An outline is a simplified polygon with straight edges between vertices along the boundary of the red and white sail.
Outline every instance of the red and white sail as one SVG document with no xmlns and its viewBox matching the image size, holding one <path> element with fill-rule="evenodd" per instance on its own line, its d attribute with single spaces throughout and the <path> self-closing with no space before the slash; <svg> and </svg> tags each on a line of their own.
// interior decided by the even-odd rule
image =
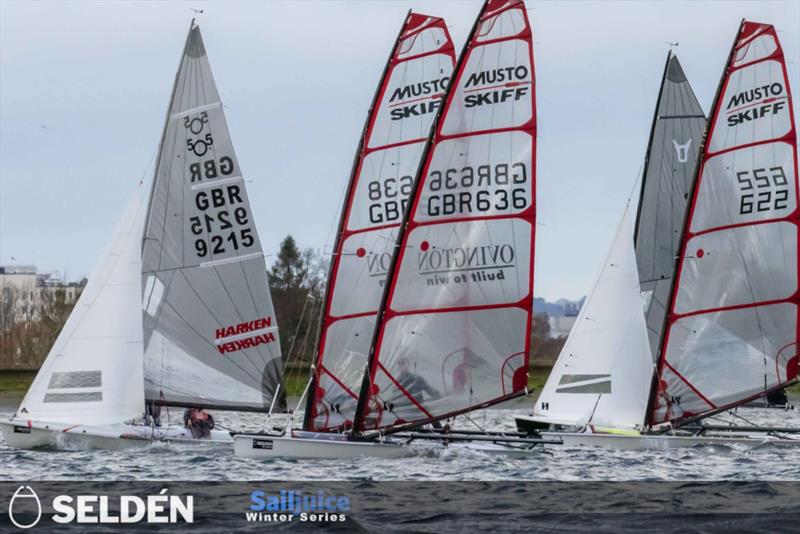
<svg viewBox="0 0 800 534">
<path fill-rule="evenodd" d="M 743 403 L 798 377 L 798 226 L 799 222 L 796 132 L 784 56 L 774 26 L 743 21 L 738 34 L 716 100 L 682 244 L 679 268 L 660 361 L 659 375 L 649 420 L 655 424 L 669 421 L 678 423 Z"/>
<path fill-rule="evenodd" d="M 315 371 L 304 423 L 305 430 L 325 431 L 351 427 L 375 325 L 375 319 L 384 289 L 386 274 L 393 257 L 397 234 L 431 126 L 451 76 L 455 60 L 455 51 L 444 19 L 410 12 L 400 32 L 378 88 L 356 157 L 334 250 Z"/>
<path fill-rule="evenodd" d="M 398 252 L 389 273 L 387 289 L 371 352 L 369 381 L 364 381 L 354 431 L 415 425 L 491 405 L 526 391 L 532 300 L 535 217 L 535 109 L 532 34 L 524 3 L 520 0 L 490 0 L 485 3 L 469 37 L 425 153 L 399 240 Z"/>
</svg>

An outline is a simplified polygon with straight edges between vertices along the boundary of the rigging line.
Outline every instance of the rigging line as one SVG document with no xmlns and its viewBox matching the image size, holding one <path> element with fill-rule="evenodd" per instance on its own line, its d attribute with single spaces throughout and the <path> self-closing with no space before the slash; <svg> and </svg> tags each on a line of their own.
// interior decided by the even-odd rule
<svg viewBox="0 0 800 534">
<path fill-rule="evenodd" d="M 300 411 L 300 407 L 303 406 L 304 400 L 309 391 L 310 387 L 312 383 L 312 379 L 309 379 L 304 390 L 299 399 L 294 410 L 292 410 L 285 427 L 283 432 L 285 435 L 287 431 L 291 432 L 291 425 L 293 422 L 295 415 Z M 312 362 L 311 369 L 311 376 L 313 377 L 315 366 Z"/>
<path fill-rule="evenodd" d="M 482 432 L 485 434 L 486 432 L 485 428 L 481 427 L 481 425 L 480 425 L 470 417 L 469 412 L 463 414 L 465 418 Z M 484 415 L 485 417 L 486 411 L 487 410 L 483 410 Z"/>
<path fill-rule="evenodd" d="M 309 326 L 311 325 L 306 325 L 306 329 L 304 337 L 302 342 L 298 351 L 298 362 L 300 359 L 302 354 L 305 354 L 307 351 L 308 343 L 308 339 L 312 330 Z M 301 366 L 297 366 L 296 371 L 296 376 L 299 378 L 301 374 Z"/>
<path fill-rule="evenodd" d="M 748 424 L 752 426 L 760 426 L 746 418 L 740 415 L 736 412 L 727 412 L 732 416 L 738 418 L 744 421 Z"/>
<path fill-rule="evenodd" d="M 306 298 L 294 333 L 292 337 L 292 341 L 288 351 L 286 360 L 283 367 L 283 373 L 285 374 L 290 360 L 291 360 L 293 354 L 293 350 L 299 333 L 300 327 L 302 325 L 305 314 L 310 296 L 310 292 Z"/>
<path fill-rule="evenodd" d="M 164 308 L 159 301 L 156 311 L 156 315 L 152 315 L 147 312 L 150 308 L 156 282 L 161 282 L 164 286 L 161 300 L 168 296 L 174 277 L 174 272 L 171 271 L 169 280 L 165 285 L 156 274 L 152 274 L 153 284 L 147 299 L 147 305 L 145 309 L 145 314 L 143 314 L 143 351 L 145 363 L 145 373 L 146 367 L 147 355 L 150 343 L 154 331 L 157 331 L 160 323 L 162 313 Z M 165 338 L 162 334 L 161 339 L 162 354 L 161 371 L 161 381 L 159 385 L 163 388 L 163 380 L 165 353 L 164 344 Z M 147 319 L 146 315 L 150 315 L 152 324 L 148 336 Z"/>
<path fill-rule="evenodd" d="M 602 394 L 598 394 L 593 408 L 589 418 L 585 424 L 584 429 L 591 425 L 591 422 L 594 416 L 600 400 L 602 396 Z"/>
</svg>

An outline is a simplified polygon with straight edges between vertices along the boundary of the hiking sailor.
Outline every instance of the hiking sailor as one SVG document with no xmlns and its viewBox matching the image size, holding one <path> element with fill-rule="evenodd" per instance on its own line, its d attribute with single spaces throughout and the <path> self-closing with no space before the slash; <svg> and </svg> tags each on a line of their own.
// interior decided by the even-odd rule
<svg viewBox="0 0 800 534">
<path fill-rule="evenodd" d="M 209 439 L 212 431 L 215 425 L 213 417 L 205 410 L 201 408 L 187 408 L 184 413 L 183 418 L 184 426 L 189 429 L 194 439 Z"/>
</svg>

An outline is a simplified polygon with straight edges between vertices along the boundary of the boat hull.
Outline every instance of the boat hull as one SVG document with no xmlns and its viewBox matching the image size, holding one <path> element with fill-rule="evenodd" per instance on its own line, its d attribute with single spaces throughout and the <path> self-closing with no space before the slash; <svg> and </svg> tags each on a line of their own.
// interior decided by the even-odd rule
<svg viewBox="0 0 800 534">
<path fill-rule="evenodd" d="M 398 458 L 410 456 L 414 452 L 407 446 L 396 443 L 363 441 L 355 441 L 291 437 L 287 436 L 276 436 L 253 434 L 238 434 L 233 436 L 235 456 L 255 459 L 278 458 L 317 459 L 346 459 L 359 457 Z"/>
<path fill-rule="evenodd" d="M 194 439 L 185 428 L 175 425 L 155 428 L 141 425 L 118 424 L 108 425 L 64 425 L 15 421 L 0 421 L 0 428 L 7 446 L 19 449 L 50 449 L 59 450 L 92 449 L 119 450 L 138 447 L 148 446 L 154 443 L 164 442 L 197 446 L 209 446 L 230 444 L 232 440 L 228 432 L 213 431 L 209 439 Z"/>
<path fill-rule="evenodd" d="M 779 437 L 766 433 L 727 431 L 716 430 L 698 436 L 684 431 L 678 435 L 667 434 L 605 433 L 550 431 L 541 431 L 542 423 L 526 416 L 516 416 L 515 420 L 517 428 L 521 431 L 539 435 L 546 440 L 561 440 L 563 444 L 558 447 L 601 447 L 625 450 L 661 450 L 688 447 L 721 445 L 726 446 L 755 446 L 767 443 L 783 445 L 800 446 L 800 440 L 789 436 Z M 549 443 L 544 443 L 545 448 L 553 446 Z"/>
<path fill-rule="evenodd" d="M 738 435 L 732 434 L 728 436 L 715 435 L 711 436 L 678 436 L 657 434 L 627 435 L 587 433 L 549 432 L 542 432 L 542 438 L 560 438 L 564 443 L 559 447 L 601 447 L 622 450 L 663 450 L 679 448 L 703 446 L 756 446 L 769 443 L 770 444 L 787 445 L 800 447 L 800 439 L 783 439 L 765 435 L 760 436 L 750 435 Z"/>
</svg>

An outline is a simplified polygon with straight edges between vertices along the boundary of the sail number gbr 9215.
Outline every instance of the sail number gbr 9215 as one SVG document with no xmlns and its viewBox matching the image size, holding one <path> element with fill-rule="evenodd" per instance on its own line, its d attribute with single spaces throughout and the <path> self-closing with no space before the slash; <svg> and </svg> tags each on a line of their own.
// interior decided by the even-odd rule
<svg viewBox="0 0 800 534">
<path fill-rule="evenodd" d="M 190 230 L 197 238 L 194 243 L 196 253 L 199 258 L 206 258 L 210 253 L 215 256 L 237 251 L 241 248 L 251 247 L 255 242 L 253 230 L 249 225 L 251 219 L 243 199 L 240 185 L 233 184 L 222 187 L 216 187 L 195 192 L 195 206 L 200 213 L 189 218 Z M 202 237 L 205 232 L 208 237 Z"/>
<path fill-rule="evenodd" d="M 788 179 L 782 166 L 767 168 L 762 168 L 737 172 L 736 176 L 740 191 L 739 214 L 743 215 L 774 210 L 786 209 L 788 205 L 789 192 Z"/>
</svg>

